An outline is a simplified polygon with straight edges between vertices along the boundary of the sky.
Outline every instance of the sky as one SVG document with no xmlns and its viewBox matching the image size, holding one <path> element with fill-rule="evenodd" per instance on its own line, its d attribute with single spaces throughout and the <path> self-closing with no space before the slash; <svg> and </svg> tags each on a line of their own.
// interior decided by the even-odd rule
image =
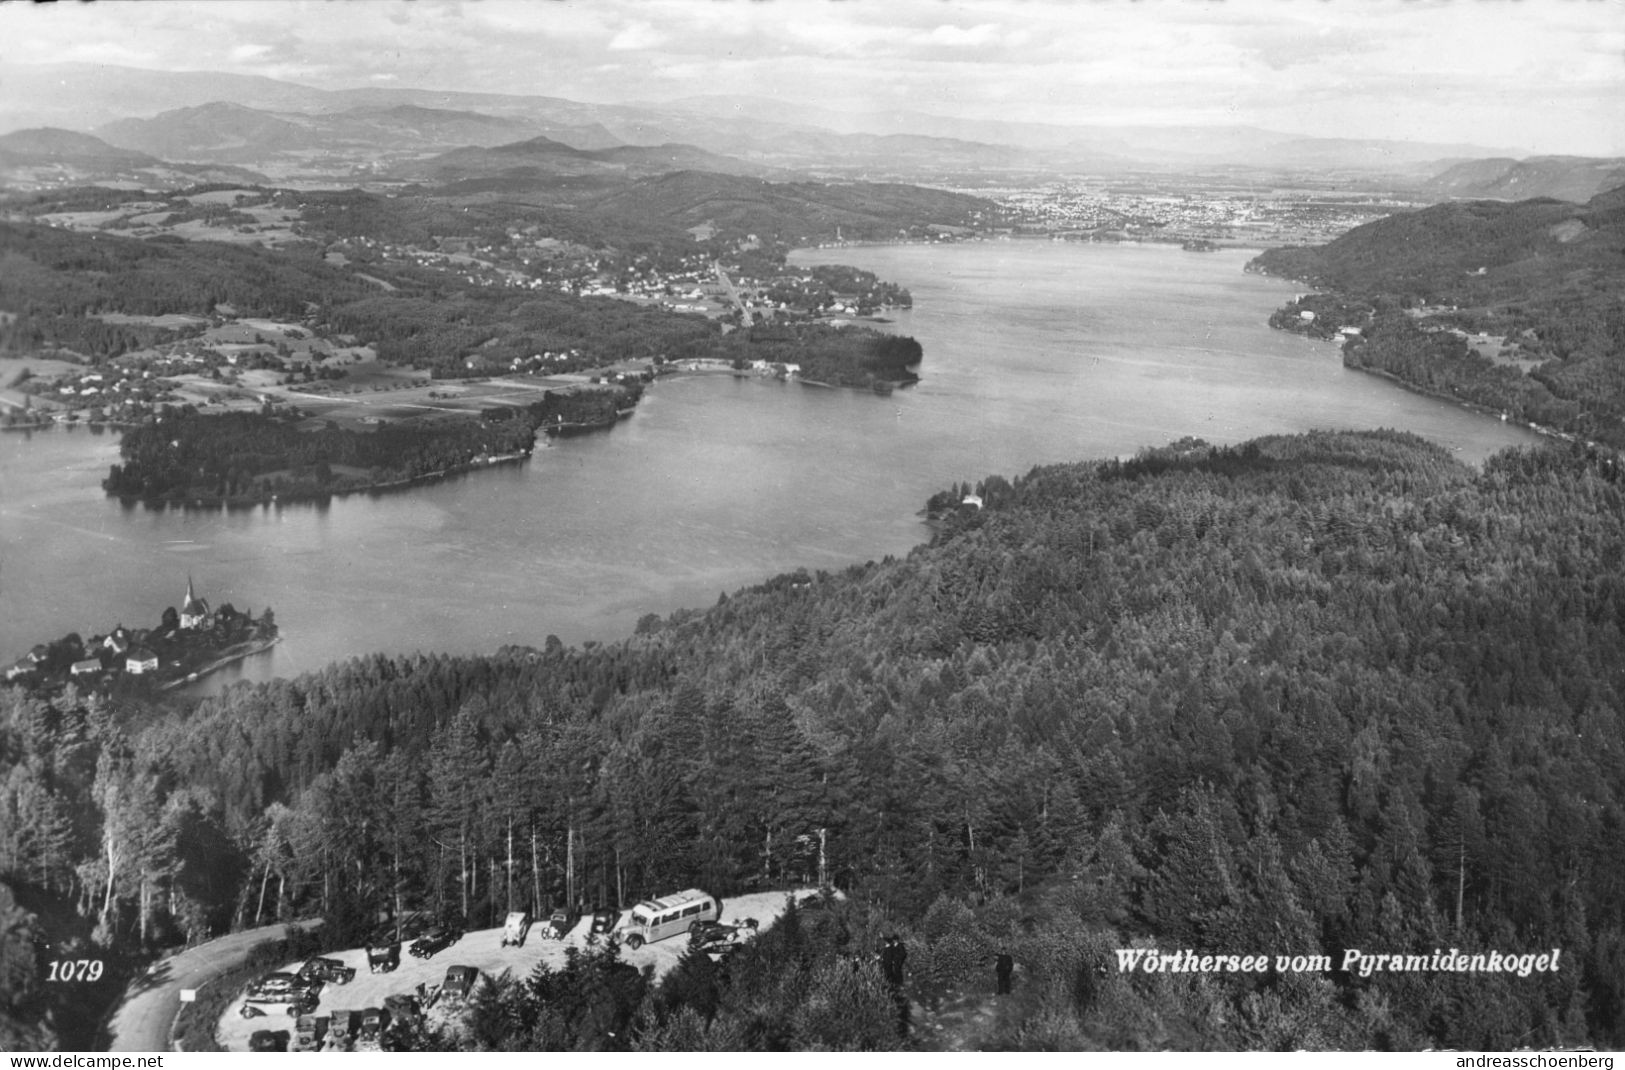
<svg viewBox="0 0 1625 1070">
<path fill-rule="evenodd" d="M 699 94 L 748 94 L 847 111 L 911 109 L 953 116 L 1067 124 L 1241 124 L 1306 135 L 1471 143 L 1549 153 L 1625 156 L 1625 0 L 555 0 L 124 0 L 98 3 L 0 4 L 0 66 L 60 61 L 255 74 L 321 87 L 396 86 L 548 95 L 595 103 L 651 102 Z"/>
</svg>

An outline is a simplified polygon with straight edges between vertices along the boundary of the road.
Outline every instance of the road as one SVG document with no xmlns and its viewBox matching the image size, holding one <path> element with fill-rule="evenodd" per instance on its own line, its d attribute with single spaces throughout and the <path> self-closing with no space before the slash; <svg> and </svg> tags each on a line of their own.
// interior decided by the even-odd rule
<svg viewBox="0 0 1625 1070">
<path fill-rule="evenodd" d="M 164 1052 L 170 1050 L 170 1036 L 173 1023 L 181 1008 L 180 990 L 198 988 L 215 976 L 242 963 L 251 948 L 265 940 L 281 939 L 287 935 L 287 926 L 280 924 L 232 934 L 188 949 L 154 964 L 129 983 L 124 999 L 109 1022 L 110 1052 Z"/>
<path fill-rule="evenodd" d="M 750 321 L 750 314 L 748 306 L 737 290 L 731 279 L 724 270 L 719 262 L 714 261 L 713 266 L 716 276 L 727 290 L 732 301 L 738 309 L 743 323 L 748 326 Z"/>
</svg>

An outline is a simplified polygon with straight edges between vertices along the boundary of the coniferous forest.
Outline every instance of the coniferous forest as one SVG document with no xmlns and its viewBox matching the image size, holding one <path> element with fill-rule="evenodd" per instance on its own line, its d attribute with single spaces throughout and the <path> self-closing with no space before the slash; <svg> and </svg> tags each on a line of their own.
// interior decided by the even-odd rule
<svg viewBox="0 0 1625 1070">
<path fill-rule="evenodd" d="M 694 1049 L 889 1048 L 928 1044 L 920 1025 L 957 992 L 990 984 L 992 955 L 1007 947 L 1017 964 L 1018 991 L 970 1042 L 1014 1048 L 1491 1048 L 1625 1044 L 1625 489 L 1612 462 L 1561 448 L 1506 452 L 1473 471 L 1414 435 L 1376 431 L 1268 438 L 1230 449 L 1186 443 L 1131 459 L 1055 466 L 951 489 L 984 503 L 944 512 L 929 546 L 837 574 L 795 572 L 665 619 L 647 616 L 624 641 L 569 649 L 550 637 L 485 657 L 359 658 L 298 679 L 237 687 L 187 710 L 120 707 L 70 691 L 49 701 L 12 689 L 0 701 L 0 1048 L 92 1043 L 68 998 L 19 965 L 26 956 L 100 947 L 112 961 L 270 920 L 324 916 L 323 939 L 344 948 L 381 912 L 405 906 L 495 925 L 508 905 L 507 860 L 520 844 L 514 895 L 557 899 L 567 841 L 589 900 L 613 903 L 697 884 L 723 896 L 814 879 L 820 830 L 842 902 L 788 915 L 720 971 L 696 954 L 658 984 L 627 970 L 610 947 L 575 956 L 567 969 L 498 979 L 476 991 L 467 1034 L 403 1038 L 409 1047 Z M 1342 953 L 1561 953 L 1559 969 L 1532 973 L 1344 972 Z M 1333 970 L 1239 973 L 1122 972 L 1115 949 L 1331 957 Z M 880 934 L 897 932 L 910 950 L 908 1002 L 899 1005 L 869 958 Z"/>
</svg>

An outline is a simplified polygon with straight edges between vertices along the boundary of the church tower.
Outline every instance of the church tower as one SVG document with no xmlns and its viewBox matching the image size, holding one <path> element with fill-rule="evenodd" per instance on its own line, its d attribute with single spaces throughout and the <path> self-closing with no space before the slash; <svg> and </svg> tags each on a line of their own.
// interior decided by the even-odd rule
<svg viewBox="0 0 1625 1070">
<path fill-rule="evenodd" d="M 188 577 L 185 599 L 179 613 L 180 628 L 191 629 L 202 627 L 207 624 L 210 612 L 207 602 L 196 597 L 190 575 Z"/>
</svg>

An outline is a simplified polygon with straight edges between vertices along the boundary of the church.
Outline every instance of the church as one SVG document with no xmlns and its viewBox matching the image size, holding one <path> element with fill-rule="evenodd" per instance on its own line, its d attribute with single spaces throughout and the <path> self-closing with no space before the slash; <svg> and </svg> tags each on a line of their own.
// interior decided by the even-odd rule
<svg viewBox="0 0 1625 1070">
<path fill-rule="evenodd" d="M 212 616 L 210 608 L 206 600 L 198 598 L 195 594 L 191 577 L 188 576 L 185 598 L 179 613 L 179 624 L 182 629 L 190 630 L 210 627 L 212 623 Z"/>
</svg>

